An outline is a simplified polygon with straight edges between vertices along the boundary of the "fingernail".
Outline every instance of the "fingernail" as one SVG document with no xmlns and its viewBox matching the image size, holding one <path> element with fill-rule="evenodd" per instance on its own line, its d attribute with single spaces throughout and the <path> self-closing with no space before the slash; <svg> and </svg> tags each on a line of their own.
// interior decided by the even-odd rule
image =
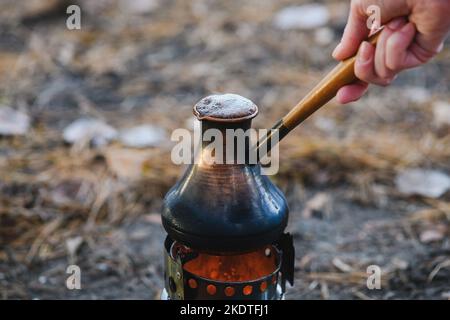
<svg viewBox="0 0 450 320">
<path fill-rule="evenodd" d="M 336 56 L 338 52 L 342 46 L 342 45 L 340 42 L 333 51 L 332 53 L 332 57 L 336 59 Z"/>
<path fill-rule="evenodd" d="M 398 18 L 391 21 L 387 24 L 388 28 L 394 31 L 398 29 L 403 26 L 406 22 L 403 18 Z"/>
<path fill-rule="evenodd" d="M 365 63 L 369 61 L 371 57 L 371 52 L 370 47 L 371 45 L 366 41 L 364 41 L 361 45 L 358 54 L 358 59 L 360 63 Z"/>
</svg>

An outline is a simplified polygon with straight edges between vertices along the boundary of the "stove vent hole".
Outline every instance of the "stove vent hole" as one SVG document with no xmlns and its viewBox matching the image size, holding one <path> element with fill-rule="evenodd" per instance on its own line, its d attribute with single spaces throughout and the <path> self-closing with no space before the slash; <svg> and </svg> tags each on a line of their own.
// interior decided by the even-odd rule
<svg viewBox="0 0 450 320">
<path fill-rule="evenodd" d="M 189 278 L 188 284 L 190 288 L 195 289 L 196 289 L 198 285 L 197 286 L 197 282 L 196 280 L 191 278 L 190 280 Z"/>
<path fill-rule="evenodd" d="M 206 289 L 207 289 L 207 293 L 211 295 L 215 295 L 217 290 L 216 288 L 217 287 L 211 284 L 209 284 Z"/>
<path fill-rule="evenodd" d="M 251 295 L 253 290 L 253 287 L 250 285 L 248 285 L 244 287 L 243 290 L 243 294 L 247 296 L 247 295 Z"/>
<path fill-rule="evenodd" d="M 264 292 L 267 288 L 267 282 L 265 281 L 263 281 L 260 286 L 261 293 L 262 292 Z"/>
<path fill-rule="evenodd" d="M 229 287 L 226 287 L 224 291 L 226 296 L 229 297 L 233 296 L 235 293 L 235 289 L 233 287 L 227 286 Z"/>
</svg>

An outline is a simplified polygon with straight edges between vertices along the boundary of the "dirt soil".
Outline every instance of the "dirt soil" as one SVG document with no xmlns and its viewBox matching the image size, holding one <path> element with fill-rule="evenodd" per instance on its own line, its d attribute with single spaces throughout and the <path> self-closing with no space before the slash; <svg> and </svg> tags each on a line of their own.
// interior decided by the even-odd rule
<svg viewBox="0 0 450 320">
<path fill-rule="evenodd" d="M 70 145 L 64 142 L 62 131 L 73 121 L 82 117 L 100 119 L 118 129 L 149 123 L 171 133 L 173 129 L 192 126 L 192 106 L 209 93 L 232 92 L 249 98 L 259 106 L 260 114 L 254 122 L 255 127 L 269 127 L 284 114 L 335 64 L 330 55 L 344 29 L 348 7 L 346 1 L 323 1 L 331 16 L 327 25 L 315 30 L 279 30 L 273 24 L 274 15 L 285 6 L 306 2 L 278 0 L 154 1 L 84 0 L 75 1 L 82 9 L 82 30 L 67 30 L 66 25 L 66 1 L 4 1 L 0 3 L 0 105 L 22 110 L 30 116 L 31 126 L 26 136 L 0 136 L 0 297 L 4 299 L 158 299 L 163 287 L 163 243 L 165 235 L 160 218 L 161 199 L 182 173 L 183 168 L 171 163 L 169 138 L 158 146 L 145 149 L 130 148 L 116 141 L 100 147 L 87 144 Z M 287 299 L 450 299 L 450 191 L 438 198 L 404 195 L 395 185 L 396 174 L 407 168 L 435 169 L 450 175 L 450 122 L 443 122 L 435 112 L 436 103 L 450 103 L 450 45 L 445 48 L 429 65 L 403 73 L 389 88 L 372 87 L 361 101 L 345 106 L 332 102 L 293 132 L 281 144 L 280 172 L 272 178 L 285 193 L 290 207 L 289 230 L 294 236 L 296 250 L 295 286 L 288 289 Z M 66 268 L 73 263 L 82 268 L 81 290 L 68 290 Z M 381 289 L 369 290 L 366 284 L 370 264 L 381 267 Z"/>
</svg>

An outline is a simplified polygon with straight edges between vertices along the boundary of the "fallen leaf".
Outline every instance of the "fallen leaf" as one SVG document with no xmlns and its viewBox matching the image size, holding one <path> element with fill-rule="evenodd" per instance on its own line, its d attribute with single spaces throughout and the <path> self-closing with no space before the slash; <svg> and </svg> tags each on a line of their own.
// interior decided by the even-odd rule
<svg viewBox="0 0 450 320">
<path fill-rule="evenodd" d="M 314 34 L 314 38 L 316 43 L 324 46 L 330 44 L 334 39 L 334 33 L 332 29 L 330 28 L 324 27 L 316 30 Z"/>
<path fill-rule="evenodd" d="M 302 212 L 302 216 L 307 219 L 312 217 L 319 218 L 329 217 L 331 213 L 331 199 L 329 195 L 325 193 L 321 192 L 322 193 L 317 193 L 314 197 L 307 201 L 306 205 Z"/>
<path fill-rule="evenodd" d="M 406 169 L 398 174 L 395 180 L 396 188 L 402 193 L 406 195 L 419 195 L 433 198 L 437 198 L 443 195 L 450 187 L 450 177 L 444 173 L 436 170 L 414 169 Z"/>
<path fill-rule="evenodd" d="M 406 86 L 402 91 L 403 96 L 408 100 L 416 104 L 423 104 L 427 102 L 431 99 L 431 95 L 430 91 L 423 87 L 415 86 Z"/>
<path fill-rule="evenodd" d="M 349 265 L 344 262 L 340 259 L 336 257 L 332 260 L 333 265 L 338 269 L 343 272 L 352 272 L 353 270 L 353 268 Z"/>
<path fill-rule="evenodd" d="M 161 215 L 159 214 L 154 213 L 152 214 L 145 215 L 144 220 L 147 222 L 154 224 L 161 225 L 162 223 L 161 219 Z"/>
<path fill-rule="evenodd" d="M 428 229 L 425 230 L 420 233 L 420 241 L 423 243 L 429 243 L 433 242 L 440 241 L 445 237 L 446 230 L 445 226 L 442 225 L 441 227 L 438 226 Z"/>
<path fill-rule="evenodd" d="M 282 30 L 298 29 L 305 30 L 313 29 L 319 27 L 323 26 L 327 24 L 329 20 L 329 13 L 327 7 L 323 5 L 317 4 L 306 4 L 299 6 L 292 6 L 286 7 L 277 13 L 274 19 L 274 25 L 278 28 Z"/>
<path fill-rule="evenodd" d="M 159 1 L 155 0 L 132 0 L 134 1 L 126 0 L 121 0 L 119 4 L 120 4 L 120 8 L 125 11 L 132 14 L 146 14 L 152 12 L 156 9 L 157 9 L 159 5 Z"/>
<path fill-rule="evenodd" d="M 82 144 L 91 142 L 95 146 L 101 146 L 105 145 L 109 142 L 117 137 L 117 133 L 116 129 L 107 124 L 102 121 L 96 119 L 82 118 L 73 122 L 68 126 L 64 129 L 63 136 L 64 140 L 69 143 L 74 144 Z"/>
<path fill-rule="evenodd" d="M 450 125 L 450 103 L 442 101 L 438 101 L 433 104 L 433 109 L 434 123 L 435 123 L 437 127 L 445 126 L 446 125 Z"/>
<path fill-rule="evenodd" d="M 28 131 L 30 124 L 30 120 L 27 114 L 17 110 L 15 110 L 9 107 L 4 106 L 0 106 L 0 135 L 8 136 L 17 135 L 25 135 Z"/>
<path fill-rule="evenodd" d="M 142 178 L 143 172 L 143 168 L 147 160 L 149 160 L 153 155 L 152 151 L 146 150 L 138 150 L 123 148 L 110 148 L 104 152 L 104 155 L 109 169 L 117 176 L 122 179 L 135 180 Z"/>
<path fill-rule="evenodd" d="M 123 145 L 130 147 L 140 148 L 160 146 L 163 142 L 167 141 L 167 136 L 166 131 L 162 128 L 150 125 L 141 125 L 121 131 L 120 136 L 120 140 Z"/>
<path fill-rule="evenodd" d="M 66 242 L 66 246 L 69 256 L 74 257 L 77 251 L 83 242 L 83 238 L 81 236 L 77 236 L 77 237 L 67 239 Z"/>
</svg>

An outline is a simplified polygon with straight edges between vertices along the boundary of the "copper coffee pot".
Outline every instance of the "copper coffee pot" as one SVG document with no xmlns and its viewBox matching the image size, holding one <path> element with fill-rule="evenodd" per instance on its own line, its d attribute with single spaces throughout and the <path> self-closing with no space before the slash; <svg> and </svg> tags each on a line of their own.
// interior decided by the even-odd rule
<svg viewBox="0 0 450 320">
<path fill-rule="evenodd" d="M 279 299 L 283 294 L 286 281 L 293 282 L 294 251 L 292 244 L 292 237 L 284 232 L 288 219 L 288 207 L 285 197 L 267 176 L 261 174 L 260 164 L 240 163 L 234 158 L 233 164 L 219 163 L 195 162 L 189 166 L 183 176 L 165 196 L 162 217 L 163 225 L 168 234 L 165 244 L 166 250 L 166 292 L 169 299 Z M 218 130 L 222 137 L 224 146 L 228 145 L 226 129 L 245 130 L 250 129 L 252 119 L 258 114 L 258 108 L 253 102 L 241 96 L 232 94 L 207 96 L 195 105 L 194 113 L 201 122 L 202 138 L 209 129 Z M 202 157 L 209 142 L 203 142 L 201 151 L 197 156 Z M 224 147 L 222 159 L 226 159 L 229 151 Z M 249 150 L 249 139 L 245 139 L 245 150 Z M 234 157 L 238 154 L 233 152 Z"/>
<path fill-rule="evenodd" d="M 219 252 L 248 251 L 276 241 L 280 236 L 286 226 L 288 217 L 287 203 L 282 193 L 271 181 L 267 176 L 260 175 L 260 165 L 236 164 L 209 164 L 202 163 L 190 165 L 184 175 L 172 189 L 166 194 L 163 215 L 163 225 L 171 237 L 194 248 Z M 258 108 L 249 100 L 238 95 L 226 94 L 206 97 L 194 106 L 194 113 L 201 122 L 202 137 L 207 130 L 214 128 L 221 131 L 223 138 L 223 144 L 227 145 L 225 129 L 241 129 L 245 131 L 251 127 L 252 118 L 258 114 Z M 223 159 L 227 158 L 227 149 L 223 148 Z M 207 146 L 209 142 L 203 142 L 203 147 Z"/>
<path fill-rule="evenodd" d="M 288 219 L 288 207 L 285 197 L 266 175 L 261 175 L 260 163 L 252 164 L 247 162 L 241 164 L 195 163 L 190 165 L 182 177 L 165 196 L 162 217 L 163 225 L 168 234 L 165 244 L 166 264 L 165 276 L 166 286 L 165 297 L 172 299 L 278 299 L 283 296 L 286 280 L 293 284 L 294 252 L 292 237 L 284 232 Z M 270 150 L 274 131 L 279 134 L 279 140 L 335 96 L 341 87 L 355 81 L 354 68 L 355 56 L 340 63 L 302 100 L 285 116 L 273 128 L 256 146 L 257 151 Z M 250 129 L 252 119 L 258 114 L 258 108 L 254 103 L 243 97 L 231 94 L 207 96 L 194 106 L 194 115 L 201 121 L 202 133 L 210 129 L 219 130 L 225 138 L 227 129 Z M 376 43 L 379 31 L 368 39 L 372 44 Z M 223 158 L 226 158 L 227 149 L 223 148 Z M 207 147 L 208 142 L 202 144 L 202 149 Z M 260 158 L 265 155 L 258 152 Z"/>
</svg>

